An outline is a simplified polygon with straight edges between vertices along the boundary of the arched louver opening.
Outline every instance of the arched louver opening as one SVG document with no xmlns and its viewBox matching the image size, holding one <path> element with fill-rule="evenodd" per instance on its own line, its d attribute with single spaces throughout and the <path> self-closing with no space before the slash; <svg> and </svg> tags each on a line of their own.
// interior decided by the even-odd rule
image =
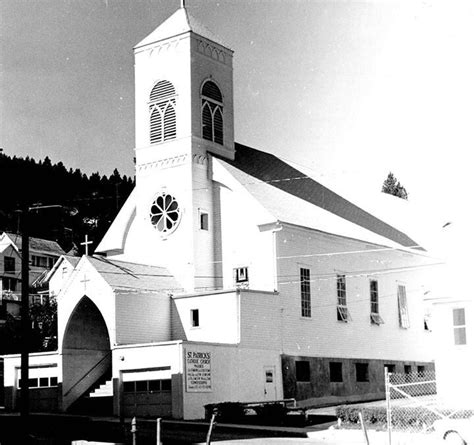
<svg viewBox="0 0 474 445">
<path fill-rule="evenodd" d="M 174 87 L 169 81 L 164 80 L 158 82 L 153 88 L 150 94 L 149 110 L 150 112 L 150 143 L 158 143 L 176 138 L 176 93 Z"/>
<path fill-rule="evenodd" d="M 219 89 L 215 83 L 207 80 L 203 85 L 201 93 L 202 97 L 202 136 L 203 138 L 217 143 L 223 145 L 223 104 L 222 95 Z"/>
</svg>

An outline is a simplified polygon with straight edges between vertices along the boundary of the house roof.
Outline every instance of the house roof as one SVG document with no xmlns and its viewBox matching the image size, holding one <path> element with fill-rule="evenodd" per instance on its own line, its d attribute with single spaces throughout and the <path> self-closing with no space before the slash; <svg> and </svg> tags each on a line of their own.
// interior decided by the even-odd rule
<svg viewBox="0 0 474 445">
<path fill-rule="evenodd" d="M 161 291 L 164 293 L 183 289 L 166 268 L 107 259 L 102 257 L 95 256 L 87 258 L 95 268 L 112 288 L 116 290 L 136 290 Z"/>
<path fill-rule="evenodd" d="M 236 143 L 235 160 L 220 158 L 231 174 L 273 215 L 280 221 L 299 225 L 381 244 L 393 243 L 405 247 L 414 247 L 418 246 L 417 242 L 401 231 L 369 213 L 273 155 Z"/>
<path fill-rule="evenodd" d="M 33 237 L 29 237 L 29 246 L 30 252 L 39 252 L 47 254 L 56 255 L 60 256 L 65 254 L 64 250 L 62 249 L 56 241 L 48 240 L 40 238 Z M 2 238 L 6 236 L 13 242 L 17 249 L 21 251 L 22 245 L 22 236 L 20 235 L 4 232 Z"/>
<path fill-rule="evenodd" d="M 230 47 L 197 20 L 184 8 L 180 8 L 172 15 L 155 29 L 155 30 L 136 45 L 135 49 L 183 34 L 188 32 L 192 32 L 205 38 L 227 48 Z"/>
</svg>

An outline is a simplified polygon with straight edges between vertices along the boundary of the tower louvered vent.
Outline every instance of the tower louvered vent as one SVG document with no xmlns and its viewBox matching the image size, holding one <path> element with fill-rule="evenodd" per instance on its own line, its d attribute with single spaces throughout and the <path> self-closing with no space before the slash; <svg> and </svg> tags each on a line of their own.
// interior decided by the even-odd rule
<svg viewBox="0 0 474 445">
<path fill-rule="evenodd" d="M 202 106 L 201 110 L 202 114 L 202 136 L 203 138 L 217 143 L 223 146 L 223 103 L 221 91 L 213 81 L 208 81 L 204 83 L 201 91 L 202 101 Z"/>
<path fill-rule="evenodd" d="M 166 80 L 162 80 L 155 84 L 150 94 L 149 113 L 150 111 L 150 143 L 159 143 L 176 138 L 176 92 L 173 84 Z"/>
</svg>

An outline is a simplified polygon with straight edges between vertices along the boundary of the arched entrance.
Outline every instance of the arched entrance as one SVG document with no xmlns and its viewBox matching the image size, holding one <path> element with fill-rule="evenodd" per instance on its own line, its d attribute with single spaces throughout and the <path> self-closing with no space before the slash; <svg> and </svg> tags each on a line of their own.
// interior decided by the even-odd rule
<svg viewBox="0 0 474 445">
<path fill-rule="evenodd" d="M 110 377 L 111 373 L 111 354 L 109 333 L 104 319 L 97 306 L 85 295 L 77 305 L 71 315 L 64 334 L 62 350 L 63 385 L 62 390 L 63 400 L 62 407 L 63 411 L 67 410 L 80 399 L 86 396 L 94 389 Z"/>
</svg>

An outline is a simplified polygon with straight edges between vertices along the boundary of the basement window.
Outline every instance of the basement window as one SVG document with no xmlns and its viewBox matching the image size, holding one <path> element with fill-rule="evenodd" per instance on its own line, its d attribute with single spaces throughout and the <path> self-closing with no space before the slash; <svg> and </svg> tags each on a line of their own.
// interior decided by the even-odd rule
<svg viewBox="0 0 474 445">
<path fill-rule="evenodd" d="M 369 382 L 368 363 L 355 363 L 356 377 L 356 381 L 359 382 Z"/>
<path fill-rule="evenodd" d="M 299 382 L 310 382 L 310 366 L 309 361 L 304 361 L 300 360 L 295 362 L 296 374 L 296 381 Z"/>
<path fill-rule="evenodd" d="M 198 327 L 200 326 L 199 317 L 199 309 L 191 309 L 191 326 L 194 327 Z"/>
<path fill-rule="evenodd" d="M 331 382 L 343 382 L 342 367 L 342 362 L 329 362 L 330 383 Z"/>
</svg>

